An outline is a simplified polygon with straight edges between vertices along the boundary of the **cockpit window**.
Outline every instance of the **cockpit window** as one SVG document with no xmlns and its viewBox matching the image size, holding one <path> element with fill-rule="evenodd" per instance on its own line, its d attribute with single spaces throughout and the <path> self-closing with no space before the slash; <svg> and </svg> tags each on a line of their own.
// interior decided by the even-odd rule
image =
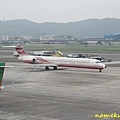
<svg viewBox="0 0 120 120">
<path fill-rule="evenodd" d="M 100 61 L 96 61 L 95 63 L 102 63 Z"/>
</svg>

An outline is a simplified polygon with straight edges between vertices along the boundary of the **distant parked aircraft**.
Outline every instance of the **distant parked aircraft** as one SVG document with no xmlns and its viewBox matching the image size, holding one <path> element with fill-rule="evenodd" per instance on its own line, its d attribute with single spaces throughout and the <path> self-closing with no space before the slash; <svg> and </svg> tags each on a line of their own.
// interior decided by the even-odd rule
<svg viewBox="0 0 120 120">
<path fill-rule="evenodd" d="M 12 47 L 12 48 L 16 46 L 1 46 L 2 47 L 7 48 L 11 48 Z"/>
</svg>

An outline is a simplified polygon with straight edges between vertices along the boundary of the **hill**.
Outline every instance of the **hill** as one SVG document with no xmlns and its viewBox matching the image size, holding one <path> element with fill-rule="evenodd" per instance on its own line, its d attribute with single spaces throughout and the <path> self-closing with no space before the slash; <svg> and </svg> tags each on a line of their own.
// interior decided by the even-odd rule
<svg viewBox="0 0 120 120">
<path fill-rule="evenodd" d="M 102 37 L 105 35 L 103 34 L 114 33 L 120 33 L 120 19 L 110 18 L 106 18 L 102 19 L 90 19 L 82 21 L 73 22 L 63 23 L 54 23 L 56 22 L 50 23 L 51 22 L 43 23 L 37 23 L 24 19 L 12 20 L 4 21 L 0 21 L 0 36 L 16 36 L 27 35 L 31 35 L 34 37 L 38 37 L 41 35 L 50 35 L 48 34 L 57 35 L 72 35 L 76 37 Z"/>
</svg>

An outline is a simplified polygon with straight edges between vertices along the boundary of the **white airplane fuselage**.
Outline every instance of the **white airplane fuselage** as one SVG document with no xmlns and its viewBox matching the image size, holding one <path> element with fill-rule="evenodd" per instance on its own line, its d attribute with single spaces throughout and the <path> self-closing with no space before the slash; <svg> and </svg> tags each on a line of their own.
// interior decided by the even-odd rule
<svg viewBox="0 0 120 120">
<path fill-rule="evenodd" d="M 43 64 L 48 67 L 54 67 L 56 69 L 57 69 L 56 67 L 58 66 L 65 67 L 69 67 L 82 68 L 97 69 L 99 69 L 100 73 L 102 69 L 106 68 L 106 65 L 102 63 L 98 60 L 94 59 L 82 58 L 75 58 L 59 57 L 55 57 L 39 56 L 35 56 L 25 55 L 27 56 L 22 56 L 17 58 L 21 60 L 24 62 L 32 64 Z"/>
</svg>

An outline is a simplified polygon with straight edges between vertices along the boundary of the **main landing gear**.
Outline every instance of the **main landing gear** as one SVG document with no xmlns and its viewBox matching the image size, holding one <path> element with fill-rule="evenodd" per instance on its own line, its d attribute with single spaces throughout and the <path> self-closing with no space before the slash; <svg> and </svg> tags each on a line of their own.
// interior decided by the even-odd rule
<svg viewBox="0 0 120 120">
<path fill-rule="evenodd" d="M 49 70 L 49 67 L 47 66 L 45 66 L 45 70 Z M 53 69 L 56 70 L 57 70 L 57 66 L 53 66 Z"/>
<path fill-rule="evenodd" d="M 57 66 L 54 66 L 53 69 L 56 70 L 57 70 Z"/>
<path fill-rule="evenodd" d="M 49 70 L 49 67 L 47 66 L 45 66 L 45 70 Z"/>
</svg>

